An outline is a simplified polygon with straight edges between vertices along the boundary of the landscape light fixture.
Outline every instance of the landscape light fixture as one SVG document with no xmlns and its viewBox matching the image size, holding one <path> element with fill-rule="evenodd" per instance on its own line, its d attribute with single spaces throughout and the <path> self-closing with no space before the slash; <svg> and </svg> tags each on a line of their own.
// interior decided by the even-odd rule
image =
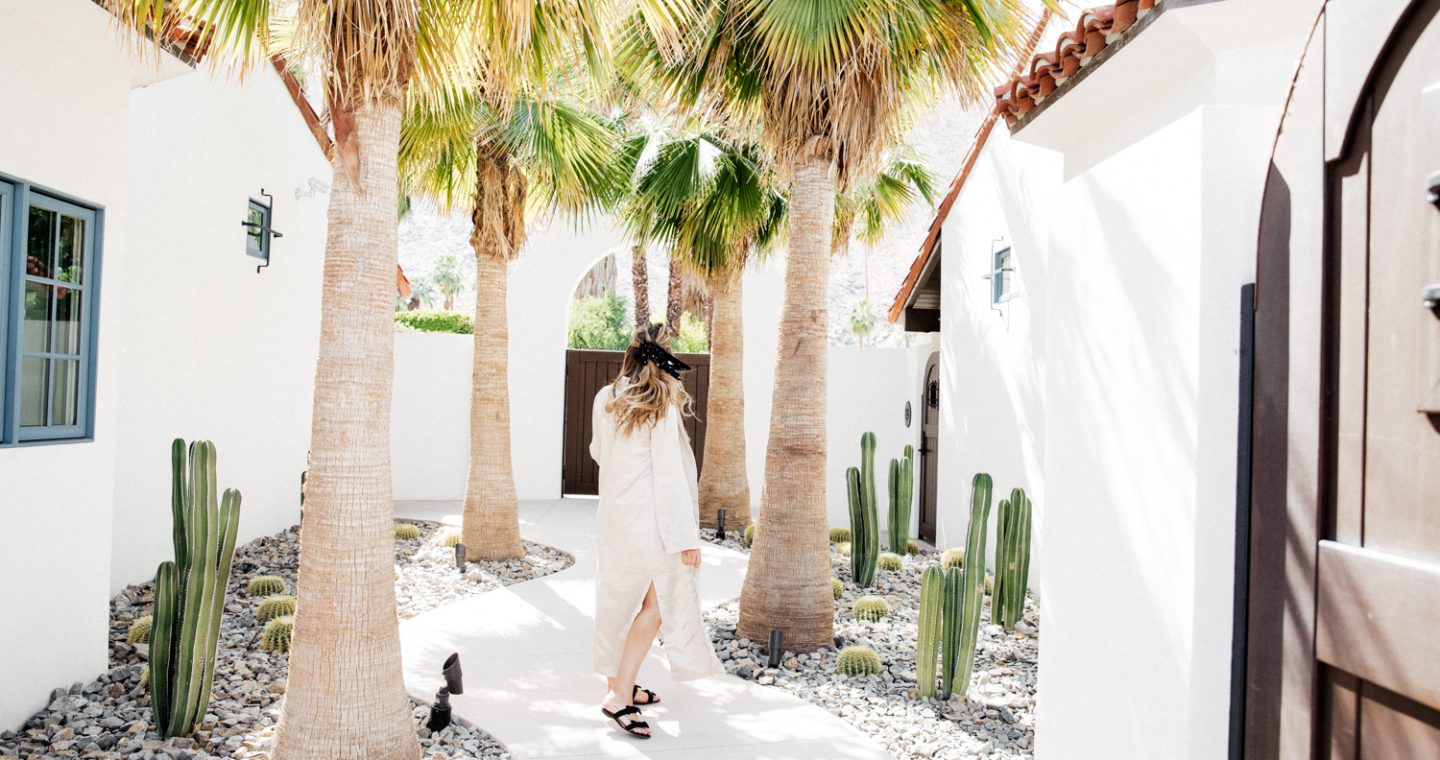
<svg viewBox="0 0 1440 760">
<path fill-rule="evenodd" d="M 445 680 L 445 685 L 438 690 L 426 723 L 426 728 L 432 732 L 442 730 L 450 724 L 452 719 L 452 710 L 449 700 L 451 694 L 463 694 L 463 678 L 458 653 L 450 654 L 442 666 L 442 674 Z"/>
<path fill-rule="evenodd" d="M 717 531 L 716 533 L 717 539 L 723 541 L 725 538 L 725 530 L 726 510 L 722 508 L 717 510 Z"/>
<path fill-rule="evenodd" d="M 770 634 L 769 645 L 768 663 L 771 668 L 779 667 L 783 645 L 783 632 L 779 629 L 772 629 Z"/>
<path fill-rule="evenodd" d="M 462 543 L 457 543 L 455 547 L 455 560 L 458 571 L 463 575 L 466 570 L 466 546 Z"/>
</svg>

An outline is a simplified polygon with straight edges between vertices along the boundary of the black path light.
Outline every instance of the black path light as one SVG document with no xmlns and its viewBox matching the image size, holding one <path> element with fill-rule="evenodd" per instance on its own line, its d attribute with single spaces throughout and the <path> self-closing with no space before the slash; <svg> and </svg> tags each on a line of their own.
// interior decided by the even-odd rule
<svg viewBox="0 0 1440 760">
<path fill-rule="evenodd" d="M 723 541 L 725 537 L 726 510 L 722 508 L 717 510 L 717 530 L 716 535 L 718 540 Z"/>
<path fill-rule="evenodd" d="M 772 629 L 770 634 L 768 660 L 769 667 L 774 668 L 778 667 L 780 663 L 783 645 L 783 632 L 779 629 Z"/>
<path fill-rule="evenodd" d="M 457 543 L 455 547 L 455 560 L 459 573 L 464 574 L 466 570 L 466 546 L 462 543 Z"/>
<path fill-rule="evenodd" d="M 452 718 L 452 710 L 449 700 L 450 695 L 456 695 L 463 694 L 463 677 L 458 652 L 450 655 L 444 662 L 442 666 L 442 674 L 445 680 L 445 685 L 438 690 L 428 718 L 425 727 L 431 731 L 438 731 L 448 726 Z"/>
</svg>

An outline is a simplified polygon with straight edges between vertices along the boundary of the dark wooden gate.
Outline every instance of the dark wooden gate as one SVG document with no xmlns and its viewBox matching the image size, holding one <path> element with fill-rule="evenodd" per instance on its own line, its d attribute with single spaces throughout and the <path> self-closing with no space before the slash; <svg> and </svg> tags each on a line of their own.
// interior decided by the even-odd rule
<svg viewBox="0 0 1440 760">
<path fill-rule="evenodd" d="M 921 430 L 922 434 L 920 454 L 921 486 L 920 493 L 918 538 L 933 544 L 936 538 L 937 526 L 939 409 L 940 398 L 939 389 L 940 370 L 939 363 L 940 353 L 931 353 L 926 365 L 921 393 Z"/>
<path fill-rule="evenodd" d="M 588 448 L 592 435 L 592 403 L 599 390 L 614 380 L 619 373 L 623 352 L 567 349 L 562 472 L 562 493 L 578 495 L 594 495 L 598 493 L 598 468 L 590 456 Z M 705 416 L 708 400 L 709 374 L 709 354 L 678 354 L 679 358 L 691 366 L 693 371 L 681 375 L 685 385 L 694 400 L 695 416 L 687 419 L 685 425 L 695 449 L 697 464 L 703 469 Z"/>
<path fill-rule="evenodd" d="M 1440 0 L 1330 0 L 1301 74 L 1267 185 L 1257 277 L 1255 458 L 1253 475 L 1245 756 L 1252 758 L 1435 758 L 1440 756 L 1440 524 L 1440 266 Z"/>
</svg>

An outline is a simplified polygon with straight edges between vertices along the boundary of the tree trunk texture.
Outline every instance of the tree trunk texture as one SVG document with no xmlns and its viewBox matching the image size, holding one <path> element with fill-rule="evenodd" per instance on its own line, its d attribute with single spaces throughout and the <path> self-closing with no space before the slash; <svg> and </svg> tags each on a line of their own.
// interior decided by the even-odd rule
<svg viewBox="0 0 1440 760">
<path fill-rule="evenodd" d="M 348 138 L 357 142 L 359 188 L 336 164 L 328 213 L 319 351 L 315 381 L 310 460 L 301 533 L 296 613 L 287 694 L 272 753 L 274 760 L 308 760 L 312 758 L 420 758 L 421 752 L 402 675 L 394 580 L 395 547 L 390 456 L 390 419 L 393 358 L 393 307 L 397 244 L 395 167 L 402 111 L 398 103 L 363 107 L 354 114 L 354 130 Z"/>
<path fill-rule="evenodd" d="M 684 304 L 684 280 L 679 267 L 672 256 L 668 266 L 667 285 L 667 295 L 665 323 L 667 336 L 671 339 L 679 335 Z"/>
<path fill-rule="evenodd" d="M 795 166 L 791 182 L 791 209 L 784 298 L 760 513 L 753 550 L 741 597 L 738 635 L 760 641 L 767 640 L 772 629 L 782 630 L 786 649 L 805 652 L 833 643 L 834 602 L 830 585 L 830 562 L 826 513 L 826 419 L 828 300 L 830 249 L 836 188 L 827 160 L 811 158 Z"/>
<path fill-rule="evenodd" d="M 508 155 L 488 156 L 482 152 L 477 167 L 477 188 L 471 240 L 476 260 L 476 298 L 473 340 L 469 465 L 464 503 L 462 537 L 469 561 L 517 559 L 523 557 L 511 453 L 508 381 L 508 328 L 507 305 L 508 264 L 524 243 L 525 178 Z"/>
<path fill-rule="evenodd" d="M 644 249 L 637 246 L 632 248 L 632 282 L 634 301 L 634 313 L 635 325 L 638 330 L 650 324 L 650 310 L 648 292 L 648 268 Z"/>
<path fill-rule="evenodd" d="M 725 509 L 727 528 L 740 531 L 750 520 L 750 494 L 746 464 L 743 357 L 742 277 L 737 273 L 731 276 L 722 275 L 712 279 L 710 288 L 714 325 L 710 354 L 710 370 L 703 471 L 699 483 L 700 516 L 703 527 L 716 527 L 718 509 Z"/>
</svg>

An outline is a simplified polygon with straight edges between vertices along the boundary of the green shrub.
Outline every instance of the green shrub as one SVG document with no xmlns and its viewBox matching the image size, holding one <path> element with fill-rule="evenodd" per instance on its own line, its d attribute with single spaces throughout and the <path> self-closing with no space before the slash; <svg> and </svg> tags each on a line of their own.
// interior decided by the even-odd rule
<svg viewBox="0 0 1440 760">
<path fill-rule="evenodd" d="M 837 661 L 837 670 L 840 674 L 848 676 L 865 675 L 876 675 L 880 673 L 882 667 L 878 656 L 873 649 L 863 646 L 848 646 L 840 651 Z"/>
<path fill-rule="evenodd" d="M 272 595 L 264 598 L 257 607 L 255 613 L 257 619 L 262 622 L 286 615 L 294 615 L 296 604 L 294 596 L 284 595 Z"/>
<path fill-rule="evenodd" d="M 831 543 L 848 542 L 852 539 L 850 528 L 842 527 L 835 527 L 830 529 L 829 534 L 829 539 Z"/>
<path fill-rule="evenodd" d="M 942 568 L 947 570 L 953 567 L 959 567 L 963 569 L 963 565 L 965 556 L 965 550 L 960 548 L 955 548 L 944 551 L 941 556 L 941 564 Z"/>
<path fill-rule="evenodd" d="M 709 351 L 708 340 L 708 330 L 706 324 L 694 315 L 687 312 L 682 315 L 680 327 L 677 335 L 672 340 L 670 349 L 676 353 L 705 353 Z"/>
<path fill-rule="evenodd" d="M 880 570 L 891 571 L 899 571 L 903 569 L 903 560 L 900 555 L 888 552 L 885 552 L 878 555 L 877 566 Z"/>
<path fill-rule="evenodd" d="M 629 321 L 625 316 L 626 300 L 611 292 L 601 296 L 590 296 L 576 299 L 571 303 L 568 333 L 568 347 L 574 349 L 605 350 L 624 350 L 629 344 L 632 333 Z"/>
<path fill-rule="evenodd" d="M 854 615 L 858 619 L 874 622 L 890 615 L 891 611 L 887 601 L 880 596 L 868 595 L 857 599 L 853 606 Z"/>
<path fill-rule="evenodd" d="M 397 311 L 394 316 L 397 331 L 464 334 L 473 334 L 474 330 L 473 318 L 465 313 L 439 310 L 435 311 L 416 311 Z"/>
<path fill-rule="evenodd" d="M 842 597 L 843 591 L 843 583 L 838 579 L 832 578 L 832 588 L 834 599 L 838 601 Z"/>
<path fill-rule="evenodd" d="M 253 577 L 248 583 L 246 589 L 247 595 L 264 597 L 279 594 L 283 594 L 286 590 L 285 582 L 281 577 L 272 575 L 261 575 Z"/>
<path fill-rule="evenodd" d="M 284 653 L 290 650 L 293 631 L 293 616 L 285 615 L 273 619 L 266 623 L 261 634 L 261 646 L 264 651 L 274 653 Z"/>
<path fill-rule="evenodd" d="M 126 640 L 128 645 L 142 644 L 149 644 L 153 622 L 153 617 L 150 615 L 145 615 L 134 620 L 129 627 Z"/>
<path fill-rule="evenodd" d="M 415 525 L 407 523 L 400 523 L 395 526 L 395 536 L 397 540 L 412 540 L 419 539 L 422 534 L 419 528 Z"/>
</svg>

